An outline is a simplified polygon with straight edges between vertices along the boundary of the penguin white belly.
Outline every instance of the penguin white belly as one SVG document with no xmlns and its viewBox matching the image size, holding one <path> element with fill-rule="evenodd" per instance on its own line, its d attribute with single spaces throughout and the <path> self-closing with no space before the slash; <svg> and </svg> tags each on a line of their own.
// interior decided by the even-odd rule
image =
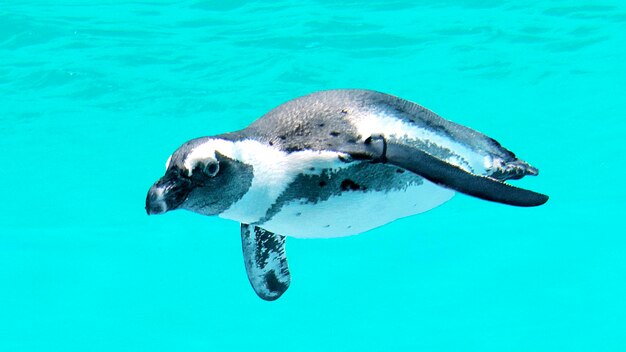
<svg viewBox="0 0 626 352">
<path fill-rule="evenodd" d="M 449 189 L 441 187 L 424 179 L 421 183 L 413 183 L 404 188 L 397 189 L 370 191 L 348 191 L 332 196 L 325 200 L 314 203 L 305 198 L 296 198 L 284 204 L 270 219 L 259 226 L 269 231 L 287 236 L 302 238 L 324 238 L 348 236 L 361 233 L 383 225 L 400 218 L 424 212 L 438 206 L 452 198 L 455 192 Z"/>
</svg>

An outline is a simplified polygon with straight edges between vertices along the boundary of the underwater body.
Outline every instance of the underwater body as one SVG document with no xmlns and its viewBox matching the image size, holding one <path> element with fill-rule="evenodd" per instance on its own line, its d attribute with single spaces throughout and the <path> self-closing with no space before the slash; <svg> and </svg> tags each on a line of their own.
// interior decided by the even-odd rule
<svg viewBox="0 0 626 352">
<path fill-rule="evenodd" d="M 242 246 L 247 275 L 256 293 L 265 300 L 276 300 L 287 290 L 291 280 L 285 249 L 286 236 L 305 238 L 321 238 L 340 237 L 365 232 L 400 218 L 424 212 L 447 202 L 457 191 L 482 199 L 510 205 L 530 207 L 544 204 L 549 196 L 512 186 L 503 181 L 538 175 L 538 169 L 518 158 L 494 139 L 448 120 L 415 103 L 383 93 L 369 90 L 346 89 L 317 92 L 288 101 L 265 114 L 245 129 L 216 136 L 195 138 L 183 144 L 167 160 L 165 173 L 149 190 L 146 199 L 146 214 L 162 214 L 171 210 L 184 209 L 208 216 L 215 215 L 241 223 Z"/>
<path fill-rule="evenodd" d="M 500 351 L 618 351 L 625 348 L 625 245 L 621 221 L 626 193 L 621 184 L 625 103 L 622 92 L 626 81 L 625 8 L 620 1 L 578 1 L 530 2 L 450 1 L 436 4 L 404 1 L 331 3 L 326 1 L 294 2 L 190 1 L 171 3 L 110 1 L 98 4 L 77 1 L 0 3 L 0 152 L 3 199 L 0 212 L 0 351 L 214 350 L 331 351 L 429 350 Z M 293 278 L 290 289 L 274 303 L 260 300 L 250 288 L 241 254 L 240 225 L 233 221 L 180 211 L 147 218 L 143 206 L 147 187 L 162 175 L 165 158 L 190 138 L 239 131 L 282 102 L 317 91 L 352 87 L 378 90 L 416 102 L 457 123 L 487 134 L 541 170 L 540 176 L 510 183 L 551 195 L 544 206 L 525 208 L 507 206 L 460 194 L 439 207 L 354 236 L 316 240 L 289 238 L 287 246 Z"/>
</svg>

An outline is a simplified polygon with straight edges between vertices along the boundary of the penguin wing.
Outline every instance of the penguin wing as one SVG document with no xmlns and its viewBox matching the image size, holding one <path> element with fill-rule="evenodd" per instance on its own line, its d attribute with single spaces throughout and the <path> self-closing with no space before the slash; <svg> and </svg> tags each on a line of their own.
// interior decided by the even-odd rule
<svg viewBox="0 0 626 352">
<path fill-rule="evenodd" d="M 241 233 L 242 245 L 245 267 L 248 278 L 254 290 L 258 296 L 265 300 L 272 301 L 278 299 L 288 288 L 291 280 L 285 250 L 285 237 L 268 231 L 256 226 L 241 223 Z"/>
<path fill-rule="evenodd" d="M 528 190 L 515 187 L 493 178 L 473 174 L 417 148 L 385 140 L 382 136 L 372 137 L 366 139 L 365 143 L 357 144 L 347 144 L 337 149 L 341 152 L 347 153 L 357 160 L 366 160 L 391 164 L 415 173 L 438 185 L 458 191 L 462 193 L 486 200 L 511 205 L 528 207 L 542 205 L 548 200 L 548 196 Z"/>
</svg>

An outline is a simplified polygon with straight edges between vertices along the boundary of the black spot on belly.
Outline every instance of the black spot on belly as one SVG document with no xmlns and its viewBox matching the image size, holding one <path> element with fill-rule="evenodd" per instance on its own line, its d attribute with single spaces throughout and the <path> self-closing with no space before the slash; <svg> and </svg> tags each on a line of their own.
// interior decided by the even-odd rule
<svg viewBox="0 0 626 352">
<path fill-rule="evenodd" d="M 396 169 L 396 173 L 400 173 L 400 174 L 405 172 L 405 170 L 403 169 Z"/>
<path fill-rule="evenodd" d="M 288 153 L 296 152 L 298 151 L 302 151 L 303 149 L 299 147 L 295 146 L 290 146 L 286 148 L 285 147 L 285 151 Z"/>
<path fill-rule="evenodd" d="M 330 134 L 331 136 L 336 137 L 340 135 L 340 132 L 335 131 L 331 131 Z"/>
<path fill-rule="evenodd" d="M 352 157 L 348 155 L 348 156 L 339 155 L 338 157 L 339 161 L 346 163 L 352 162 L 353 160 L 353 158 Z"/>
<path fill-rule="evenodd" d="M 345 179 L 341 182 L 340 187 L 343 191 L 351 190 L 354 191 L 362 189 L 366 189 L 360 185 L 349 179 Z"/>
<path fill-rule="evenodd" d="M 338 170 L 322 170 L 319 175 L 303 174 L 299 175 L 285 190 L 268 210 L 263 218 L 258 221 L 256 225 L 262 224 L 272 218 L 281 211 L 286 204 L 295 201 L 313 205 L 319 203 L 346 192 L 387 192 L 391 190 L 402 190 L 411 185 L 420 184 L 424 181 L 421 177 L 410 172 L 397 173 L 398 167 L 381 164 L 372 164 L 368 162 L 354 162 L 353 164 Z M 351 209 L 345 209 L 348 213 Z"/>
</svg>

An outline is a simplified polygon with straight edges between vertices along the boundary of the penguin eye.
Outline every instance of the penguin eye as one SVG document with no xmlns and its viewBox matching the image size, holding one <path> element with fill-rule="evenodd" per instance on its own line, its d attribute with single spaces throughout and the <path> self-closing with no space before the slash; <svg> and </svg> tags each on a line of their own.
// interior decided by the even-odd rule
<svg viewBox="0 0 626 352">
<path fill-rule="evenodd" d="M 203 168 L 203 172 L 207 175 L 211 177 L 214 177 L 219 171 L 219 164 L 216 162 L 210 162 Z"/>
</svg>

